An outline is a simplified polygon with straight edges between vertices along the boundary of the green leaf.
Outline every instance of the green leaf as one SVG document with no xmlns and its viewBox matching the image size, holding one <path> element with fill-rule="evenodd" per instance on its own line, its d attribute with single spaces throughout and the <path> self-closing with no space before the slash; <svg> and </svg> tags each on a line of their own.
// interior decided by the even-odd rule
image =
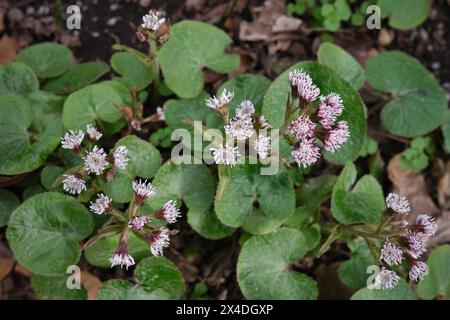
<svg viewBox="0 0 450 320">
<path fill-rule="evenodd" d="M 163 257 L 149 257 L 140 262 L 136 268 L 134 274 L 137 284 L 134 285 L 127 281 L 123 280 L 109 280 L 104 282 L 97 295 L 97 300 L 158 300 L 179 299 L 183 293 L 185 288 L 183 278 L 181 274 L 171 262 Z"/>
<path fill-rule="evenodd" d="M 363 145 L 362 148 L 360 152 L 360 156 L 362 157 L 366 157 L 369 155 L 375 154 L 376 153 L 378 149 L 378 142 L 366 136 L 364 139 Z"/>
<path fill-rule="evenodd" d="M 4 65 L 0 65 L 0 96 L 11 93 L 23 94 L 28 93 L 35 90 L 38 90 L 39 86 L 39 82 L 34 73 L 28 66 L 22 63 L 16 62 L 6 64 Z"/>
<path fill-rule="evenodd" d="M 66 47 L 56 43 L 42 43 L 33 45 L 22 50 L 17 56 L 17 61 L 27 64 L 35 73 L 39 78 L 51 78 L 59 76 L 65 72 L 69 67 L 72 61 L 72 52 Z"/>
<path fill-rule="evenodd" d="M 442 123 L 447 107 L 447 100 L 444 92 L 432 74 L 416 59 L 404 53 L 397 51 L 392 51 L 379 54 L 368 61 L 366 67 L 366 76 L 369 83 L 372 87 L 382 92 L 390 93 L 393 99 L 385 105 L 381 114 L 383 126 L 390 132 L 399 136 L 414 137 L 427 134 L 435 129 Z"/>
<path fill-rule="evenodd" d="M 432 299 L 436 297 L 450 299 L 450 276 L 448 267 L 450 259 L 450 245 L 441 245 L 433 250 L 428 258 L 429 274 L 424 279 L 419 282 L 417 289 L 418 295 L 423 299 Z"/>
<path fill-rule="evenodd" d="M 158 55 L 160 60 L 161 67 L 167 86 L 180 97 L 185 98 L 193 98 L 199 95 L 203 89 L 204 83 L 202 69 L 206 67 L 218 73 L 225 73 L 233 71 L 237 69 L 239 64 L 239 56 L 225 54 L 224 50 L 229 46 L 232 41 L 230 37 L 224 32 L 214 26 L 205 23 L 194 21 L 182 21 L 172 26 L 170 38 L 163 46 Z"/>
<path fill-rule="evenodd" d="M 237 269 L 237 276 L 239 285 L 244 295 L 248 299 L 268 299 L 283 300 L 306 299 L 317 299 L 318 291 L 315 281 L 309 277 L 301 273 L 289 270 L 289 264 L 298 260 L 303 256 L 306 250 L 303 244 L 305 239 L 301 232 L 295 229 L 281 228 L 277 232 L 265 235 L 252 237 L 243 244 L 238 260 Z"/>
<path fill-rule="evenodd" d="M 379 289 L 373 289 L 363 288 L 356 292 L 351 298 L 351 300 L 415 300 L 415 296 L 412 290 L 409 286 L 404 279 L 400 279 L 398 285 L 393 289 L 385 289 L 387 290 Z"/>
<path fill-rule="evenodd" d="M 362 145 L 366 127 L 365 116 L 365 107 L 359 95 L 350 84 L 331 69 L 323 65 L 311 62 L 302 62 L 294 65 L 284 72 L 273 81 L 264 98 L 262 113 L 274 128 L 280 128 L 284 125 L 285 119 L 286 105 L 291 88 L 288 78 L 288 72 L 295 69 L 302 69 L 310 75 L 315 83 L 320 89 L 323 96 L 331 92 L 338 92 L 341 96 L 345 107 L 339 120 L 347 120 L 350 133 L 350 139 L 338 150 L 334 153 L 325 152 L 325 156 L 328 161 L 337 164 L 345 164 L 346 161 L 353 161 L 358 157 L 360 149 Z"/>
<path fill-rule="evenodd" d="M 40 105 L 33 104 L 33 109 L 29 101 L 20 96 L 11 94 L 0 97 L 0 135 L 2 139 L 0 146 L 0 174 L 11 175 L 18 174 L 35 170 L 43 164 L 46 159 L 59 144 L 63 129 L 59 115 L 51 114 Z"/>
<path fill-rule="evenodd" d="M 118 107 L 122 105 L 124 101 L 121 95 L 111 83 L 104 83 L 94 84 L 70 94 L 64 104 L 63 117 L 63 121 L 66 128 L 72 130 L 85 129 L 87 124 L 93 124 L 96 120 L 109 123 L 113 123 L 118 121 L 122 118 Z"/>
<path fill-rule="evenodd" d="M 40 184 L 33 184 L 35 185 L 31 185 L 25 188 L 22 195 L 23 200 L 26 200 L 38 194 L 42 193 L 46 191 Z"/>
<path fill-rule="evenodd" d="M 38 299 L 43 300 L 87 300 L 87 293 L 86 289 L 82 286 L 78 289 L 69 289 L 66 284 L 70 275 L 55 277 L 50 277 L 37 275 L 33 275 L 31 279 L 31 285 Z"/>
<path fill-rule="evenodd" d="M 16 195 L 9 191 L 5 189 L 0 189 L 0 227 L 2 227 L 8 224 L 9 218 L 14 209 L 20 205 L 20 201 L 18 197 Z"/>
<path fill-rule="evenodd" d="M 329 197 L 332 191 L 334 184 L 336 183 L 337 177 L 333 175 L 323 175 L 311 178 L 306 181 L 300 188 L 296 190 L 297 205 L 316 207 L 318 206 Z"/>
<path fill-rule="evenodd" d="M 348 53 L 340 47 L 331 43 L 327 42 L 322 44 L 319 48 L 317 54 L 319 63 L 325 65 L 329 67 L 335 71 L 346 80 L 353 85 L 354 88 L 358 90 L 363 86 L 365 81 L 364 72 L 360 64 Z"/>
<path fill-rule="evenodd" d="M 379 0 L 378 4 L 380 7 L 381 13 L 383 17 L 389 16 L 389 25 L 394 28 L 401 30 L 405 30 L 414 29 L 425 21 L 428 17 L 431 6 L 431 0 Z"/>
<path fill-rule="evenodd" d="M 450 152 L 450 110 L 447 110 L 445 114 L 444 120 L 441 128 L 444 139 L 444 146 L 446 151 L 449 152 Z"/>
<path fill-rule="evenodd" d="M 56 166 L 54 165 L 49 165 L 45 167 L 44 167 L 42 171 L 41 172 L 41 183 L 44 187 L 46 189 L 50 191 L 55 190 L 61 192 L 62 192 L 62 185 L 60 184 L 55 186 L 55 182 L 64 174 L 65 170 L 65 168 Z"/>
<path fill-rule="evenodd" d="M 275 175 L 260 175 L 260 166 L 256 165 L 238 165 L 231 168 L 220 165 L 219 183 L 215 200 L 215 209 L 219 220 L 226 225 L 233 227 L 239 227 L 243 225 L 253 210 L 253 203 L 257 202 L 261 210 L 270 218 L 282 221 L 294 212 L 295 208 L 295 196 L 293 188 L 293 184 L 286 169 L 282 166 L 279 173 Z"/>
<path fill-rule="evenodd" d="M 10 245 L 18 262 L 26 268 L 36 274 L 50 276 L 61 275 L 66 272 L 67 267 L 77 263 L 81 254 L 80 250 L 79 241 L 87 237 L 91 232 L 93 228 L 92 216 L 87 209 L 74 198 L 60 193 L 46 192 L 35 196 L 22 203 L 11 215 L 6 235 Z"/>
<path fill-rule="evenodd" d="M 250 214 L 242 228 L 247 232 L 254 235 L 260 235 L 270 233 L 275 231 L 283 224 L 283 220 L 272 218 L 268 216 L 261 210 L 255 208 Z"/>
<path fill-rule="evenodd" d="M 253 102 L 257 114 L 260 114 L 262 107 L 264 94 L 265 94 L 270 85 L 270 80 L 263 76 L 259 75 L 244 74 L 233 78 L 221 85 L 218 91 L 219 95 L 225 88 L 229 91 L 234 92 L 234 96 L 229 106 L 230 114 L 233 115 L 236 109 L 241 102 L 245 100 L 249 100 Z"/>
<path fill-rule="evenodd" d="M 129 88 L 135 87 L 139 91 L 144 89 L 152 82 L 153 76 L 148 66 L 146 65 L 134 55 L 130 53 L 126 52 L 119 52 L 113 54 L 110 61 L 111 65 L 115 72 L 122 76 L 121 79 Z"/>
<path fill-rule="evenodd" d="M 105 268 L 110 268 L 110 264 L 109 259 L 113 254 L 118 247 L 120 235 L 116 235 L 112 236 L 104 237 L 99 240 L 95 242 L 84 251 L 84 255 L 87 261 L 91 264 L 98 267 Z M 136 262 L 137 262 L 149 256 L 150 256 L 150 250 L 148 244 L 142 239 L 137 237 L 134 233 L 130 232 L 128 242 L 128 248 L 130 253 L 133 257 Z"/>
<path fill-rule="evenodd" d="M 119 170 L 116 173 L 113 180 L 107 183 L 101 180 L 100 184 L 101 188 L 107 196 L 111 197 L 114 202 L 121 203 L 126 203 L 130 201 L 133 195 L 132 180 L 129 175 L 126 171 Z"/>
<path fill-rule="evenodd" d="M 381 186 L 375 178 L 369 175 L 363 176 L 354 186 L 351 191 L 350 188 L 356 180 L 356 169 L 353 163 L 348 163 L 342 172 L 333 190 L 332 196 L 331 207 L 332 213 L 334 218 L 343 224 L 367 223 L 380 224 L 381 215 L 384 209 L 384 196 Z"/>
<path fill-rule="evenodd" d="M 227 226 L 223 225 L 217 217 L 214 211 L 210 208 L 205 210 L 188 210 L 187 216 L 188 222 L 193 229 L 202 236 L 208 239 L 215 240 L 230 236 L 234 233 L 235 229 Z"/>
<path fill-rule="evenodd" d="M 88 62 L 75 65 L 71 67 L 59 77 L 49 80 L 45 82 L 42 88 L 43 90 L 51 92 L 58 94 L 67 94 L 75 91 L 85 87 L 90 84 L 96 81 L 108 72 L 109 72 L 109 66 L 102 62 Z"/>
</svg>

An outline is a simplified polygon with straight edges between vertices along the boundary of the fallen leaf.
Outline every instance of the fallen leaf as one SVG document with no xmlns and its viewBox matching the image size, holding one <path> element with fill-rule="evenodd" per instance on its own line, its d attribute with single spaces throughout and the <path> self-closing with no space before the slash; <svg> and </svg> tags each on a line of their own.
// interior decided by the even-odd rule
<svg viewBox="0 0 450 320">
<path fill-rule="evenodd" d="M 15 41 L 7 35 L 4 35 L 0 40 L 0 64 L 4 64 L 15 60 L 16 58 L 16 52 Z"/>
<path fill-rule="evenodd" d="M 2 281 L 12 270 L 15 262 L 15 258 L 13 257 L 0 257 L 0 281 Z"/>
<path fill-rule="evenodd" d="M 298 29 L 302 23 L 302 20 L 297 18 L 291 17 L 285 15 L 281 15 L 275 20 L 275 24 L 273 25 L 272 30 L 274 33 L 281 32 L 290 32 L 298 30 Z"/>
<path fill-rule="evenodd" d="M 82 271 L 81 274 L 81 282 L 88 292 L 88 300 L 95 300 L 98 292 L 102 284 L 101 280 L 99 278 L 92 274 L 86 271 Z"/>
<path fill-rule="evenodd" d="M 31 277 L 32 276 L 32 272 L 27 269 L 18 263 L 15 266 L 14 270 L 19 273 L 27 277 Z"/>
</svg>

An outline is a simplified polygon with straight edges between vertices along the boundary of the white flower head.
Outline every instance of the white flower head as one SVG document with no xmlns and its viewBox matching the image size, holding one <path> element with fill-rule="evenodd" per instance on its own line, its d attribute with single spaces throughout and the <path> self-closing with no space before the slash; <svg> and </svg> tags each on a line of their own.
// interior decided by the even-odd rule
<svg viewBox="0 0 450 320">
<path fill-rule="evenodd" d="M 85 164 L 87 171 L 89 174 L 93 173 L 97 175 L 101 175 L 108 165 L 107 156 L 105 152 L 102 148 L 98 148 L 97 146 L 94 146 L 93 150 L 86 155 L 84 159 Z"/>
<path fill-rule="evenodd" d="M 72 131 L 72 130 L 66 133 L 65 133 L 64 137 L 61 138 L 61 144 L 62 148 L 67 149 L 78 151 L 80 149 L 82 142 L 84 138 L 84 132 L 80 130 L 76 131 Z"/>
<path fill-rule="evenodd" d="M 253 104 L 252 101 L 248 100 L 244 100 L 244 101 L 240 103 L 240 104 L 236 110 L 236 115 L 238 118 L 247 119 L 252 118 L 255 112 L 255 109 Z"/>
<path fill-rule="evenodd" d="M 147 180 L 142 181 L 140 180 L 138 181 L 134 181 L 133 184 L 133 189 L 136 196 L 136 204 L 139 205 L 143 203 L 146 199 L 155 195 L 156 195 L 156 190 L 154 186 L 149 182 L 147 184 Z"/>
<path fill-rule="evenodd" d="M 211 98 L 205 99 L 206 105 L 211 108 L 214 109 L 218 109 L 224 106 L 229 104 L 234 96 L 234 92 L 230 91 L 229 91 L 225 88 L 219 97 L 214 96 Z"/>
<path fill-rule="evenodd" d="M 226 134 L 235 138 L 238 140 L 244 140 L 252 136 L 254 131 L 253 130 L 253 125 L 251 119 L 247 118 L 240 118 L 237 117 L 230 119 L 228 123 L 225 127 L 225 130 Z"/>
<path fill-rule="evenodd" d="M 434 217 L 425 214 L 421 214 L 417 216 L 416 221 L 416 228 L 417 228 L 423 233 L 427 236 L 431 236 L 435 235 L 436 232 L 438 227 Z"/>
<path fill-rule="evenodd" d="M 386 240 L 381 250 L 380 256 L 380 260 L 384 260 L 388 265 L 400 265 L 403 259 L 403 254 L 402 250 L 398 246 L 387 240 Z"/>
<path fill-rule="evenodd" d="M 255 150 L 257 151 L 258 155 L 261 159 L 266 159 L 268 156 L 269 151 L 271 147 L 271 138 L 264 135 L 259 135 L 255 143 Z"/>
<path fill-rule="evenodd" d="M 91 202 L 90 209 L 93 213 L 99 214 L 99 215 L 109 211 L 112 209 L 111 205 L 112 199 L 107 196 L 103 194 L 99 194 L 97 199 L 96 199 L 95 203 Z"/>
<path fill-rule="evenodd" d="M 221 164 L 233 166 L 236 165 L 238 160 L 241 155 L 239 151 L 238 147 L 234 147 L 226 144 L 225 146 L 220 146 L 217 148 L 211 148 L 213 155 L 214 160 L 216 164 Z"/>
<path fill-rule="evenodd" d="M 128 226 L 128 227 L 136 231 L 141 231 L 144 227 L 149 221 L 149 218 L 146 216 L 135 216 L 129 221 Z"/>
<path fill-rule="evenodd" d="M 399 195 L 395 193 L 389 193 L 387 197 L 386 198 L 386 206 L 393 211 L 400 214 L 407 214 L 411 211 L 409 202 L 406 198 Z"/>
<path fill-rule="evenodd" d="M 290 133 L 297 139 L 302 139 L 309 138 L 313 137 L 316 124 L 311 120 L 309 116 L 308 116 L 303 115 L 298 117 L 298 118 L 291 122 L 289 129 Z"/>
<path fill-rule="evenodd" d="M 128 247 L 127 243 L 125 241 L 121 241 L 117 249 L 113 255 L 109 258 L 109 262 L 111 263 L 111 267 L 113 267 L 117 265 L 123 267 L 127 268 L 135 264 L 133 257 L 129 254 Z"/>
<path fill-rule="evenodd" d="M 159 11 L 155 10 L 150 10 L 148 14 L 144 15 L 143 19 L 143 23 L 141 25 L 142 28 L 153 31 L 157 31 L 160 27 L 161 25 L 165 23 L 166 19 L 165 17 L 161 17 L 162 15 L 163 14 Z"/>
<path fill-rule="evenodd" d="M 382 267 L 381 271 L 378 274 L 375 279 L 376 283 L 380 284 L 383 290 L 388 289 L 392 289 L 396 287 L 400 279 L 400 277 L 395 272 L 385 268 L 386 267 Z"/>
<path fill-rule="evenodd" d="M 121 170 L 125 170 L 128 164 L 129 158 L 127 157 L 128 153 L 128 150 L 126 146 L 119 146 L 113 153 L 113 157 L 114 165 L 115 167 Z"/>
<path fill-rule="evenodd" d="M 163 109 L 164 108 L 158 107 L 157 106 L 156 113 L 157 120 L 161 121 L 165 121 L 166 120 L 165 115 Z"/>
<path fill-rule="evenodd" d="M 338 116 L 342 114 L 343 109 L 343 105 L 342 100 L 339 94 L 333 92 L 326 96 L 320 98 L 319 110 L 317 115 L 322 126 L 326 129 L 330 129 L 335 122 Z"/>
<path fill-rule="evenodd" d="M 156 256 L 162 256 L 164 248 L 168 247 L 169 245 L 170 238 L 169 237 L 169 231 L 166 227 L 162 227 L 156 234 L 146 235 L 146 238 L 150 246 L 151 253 Z"/>
<path fill-rule="evenodd" d="M 317 99 L 320 94 L 320 90 L 317 86 L 313 84 L 312 78 L 306 73 L 301 70 L 294 70 L 289 73 L 289 80 L 292 86 L 296 87 L 299 96 L 304 102 L 309 103 Z"/>
<path fill-rule="evenodd" d="M 165 220 L 169 223 L 175 223 L 177 220 L 181 215 L 180 211 L 177 207 L 177 202 L 174 200 L 168 200 L 163 206 L 162 211 L 162 215 Z"/>
<path fill-rule="evenodd" d="M 414 261 L 410 269 L 409 274 L 410 279 L 417 281 L 421 280 L 427 276 L 429 272 L 429 268 L 428 268 L 427 264 L 421 261 Z"/>
<path fill-rule="evenodd" d="M 89 124 L 88 124 L 86 128 L 86 131 L 88 135 L 91 140 L 97 141 L 102 137 L 102 133 L 99 132 L 93 125 Z"/>
<path fill-rule="evenodd" d="M 299 166 L 306 168 L 310 166 L 316 162 L 320 157 L 320 150 L 315 144 L 313 140 L 302 140 L 299 145 L 298 148 L 292 151 L 292 156 Z"/>
<path fill-rule="evenodd" d="M 426 239 L 424 234 L 420 232 L 415 232 L 409 231 L 405 238 L 406 241 L 408 245 L 408 252 L 413 259 L 417 259 L 421 257 L 423 253 L 427 251 Z"/>
<path fill-rule="evenodd" d="M 342 144 L 344 144 L 348 139 L 350 135 L 348 128 L 347 122 L 345 121 L 339 121 L 334 129 L 328 131 L 324 143 L 324 149 L 330 152 L 334 152 L 339 149 L 341 148 Z"/>
<path fill-rule="evenodd" d="M 69 193 L 69 194 L 76 195 L 81 194 L 86 188 L 85 181 L 82 179 L 74 175 L 68 175 L 64 174 L 65 180 L 64 178 L 63 185 L 63 190 Z"/>
</svg>

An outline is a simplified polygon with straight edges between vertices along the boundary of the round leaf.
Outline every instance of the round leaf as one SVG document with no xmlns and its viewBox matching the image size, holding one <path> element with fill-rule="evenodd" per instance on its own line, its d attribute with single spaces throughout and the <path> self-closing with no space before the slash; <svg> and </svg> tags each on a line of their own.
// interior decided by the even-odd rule
<svg viewBox="0 0 450 320">
<path fill-rule="evenodd" d="M 448 269 L 450 258 L 450 245 L 443 245 L 434 249 L 431 253 L 428 259 L 429 273 L 424 279 L 420 281 L 416 291 L 422 299 L 432 299 L 436 297 L 443 297 L 450 298 L 450 280 L 449 267 Z"/>
<path fill-rule="evenodd" d="M 6 235 L 9 243 L 18 262 L 34 273 L 42 275 L 51 276 L 64 274 L 68 266 L 76 264 L 80 256 L 80 247 L 78 242 L 88 236 L 94 227 L 91 215 L 87 209 L 74 198 L 60 193 L 46 192 L 35 196 L 22 203 L 11 215 Z"/>
<path fill-rule="evenodd" d="M 431 5 L 431 0 L 380 0 L 378 4 L 380 7 L 381 13 L 383 17 L 389 16 L 389 25 L 394 28 L 401 30 L 406 30 L 415 28 L 424 22 L 428 17 Z"/>
<path fill-rule="evenodd" d="M 218 73 L 226 73 L 236 70 L 239 64 L 239 57 L 236 55 L 228 55 L 223 52 L 232 41 L 226 33 L 214 26 L 202 22 L 192 21 L 182 21 L 172 26 L 170 38 L 163 46 L 159 52 L 159 56 L 161 67 L 167 86 L 179 96 L 183 98 L 193 98 L 199 95 L 203 89 L 204 83 L 202 68 L 206 67 Z"/>
<path fill-rule="evenodd" d="M 22 63 L 16 62 L 5 64 L 6 65 L 0 65 L 0 96 L 5 94 L 12 93 L 22 94 L 32 92 L 30 91 L 38 90 L 39 86 L 39 82 L 34 73 L 28 66 Z"/>
<path fill-rule="evenodd" d="M 351 300 L 415 300 L 415 296 L 412 290 L 409 286 L 404 279 L 400 279 L 399 283 L 395 288 L 391 289 L 368 289 L 367 287 L 359 290 L 351 297 Z"/>
<path fill-rule="evenodd" d="M 380 54 L 372 58 L 367 62 L 366 69 L 367 80 L 372 87 L 380 91 L 392 94 L 392 100 L 386 104 L 382 112 L 381 117 L 384 127 L 389 131 L 394 134 L 407 137 L 414 137 L 424 135 L 434 130 L 442 123 L 447 107 L 447 100 L 445 94 L 432 74 L 416 59 L 404 53 L 397 51 L 393 51 Z"/>
<path fill-rule="evenodd" d="M 33 45 L 22 50 L 17 57 L 17 61 L 27 64 L 35 73 L 38 77 L 45 78 L 50 78 L 59 76 L 65 72 L 69 67 L 72 60 L 72 52 L 66 47 L 56 43 L 41 43 L 39 44 Z"/>
<path fill-rule="evenodd" d="M 326 152 L 324 153 L 327 160 L 336 164 L 343 164 L 347 161 L 353 161 L 358 157 L 363 141 L 366 127 L 365 116 L 365 107 L 360 97 L 352 85 L 327 66 L 311 62 L 302 62 L 294 65 L 284 72 L 273 81 L 264 98 L 262 113 L 274 128 L 280 128 L 284 125 L 285 119 L 286 105 L 291 89 L 288 79 L 288 72 L 295 69 L 302 69 L 312 77 L 313 81 L 320 89 L 323 96 L 332 92 L 336 92 L 340 94 L 342 98 L 344 106 L 343 114 L 338 119 L 347 121 L 349 126 L 350 136 L 347 142 L 338 150 L 334 153 Z"/>
<path fill-rule="evenodd" d="M 243 246 L 240 253 L 237 266 L 237 276 L 240 288 L 247 299 L 273 299 L 278 300 L 311 299 L 315 299 L 318 294 L 317 286 L 314 280 L 307 276 L 301 273 L 289 270 L 289 263 L 299 260 L 305 254 L 305 249 L 302 244 L 304 243 L 304 238 L 300 231 L 293 229 L 283 228 L 272 234 L 259 236 L 255 236 L 246 241 Z"/>
<path fill-rule="evenodd" d="M 69 289 L 67 286 L 67 282 L 69 275 L 56 277 L 50 277 L 37 275 L 33 275 L 31 279 L 31 283 L 32 287 L 35 292 L 38 299 L 43 300 L 87 300 L 87 293 L 86 289 L 82 286 L 78 289 Z"/>
<path fill-rule="evenodd" d="M 5 189 L 0 189 L 0 227 L 2 227 L 8 224 L 9 218 L 14 209 L 19 206 L 20 202 L 19 198 L 16 195 L 9 191 Z"/>
<path fill-rule="evenodd" d="M 122 76 L 121 80 L 125 82 L 129 88 L 135 87 L 139 91 L 147 87 L 152 81 L 152 75 L 148 67 L 142 62 L 134 55 L 130 53 L 126 52 L 118 52 L 113 54 L 110 61 L 111 65 L 115 72 Z"/>
<path fill-rule="evenodd" d="M 188 222 L 193 229 L 205 238 L 214 240 L 219 239 L 230 236 L 234 233 L 235 229 L 222 224 L 212 209 L 208 209 L 203 211 L 199 210 L 189 210 L 187 214 Z"/>
</svg>

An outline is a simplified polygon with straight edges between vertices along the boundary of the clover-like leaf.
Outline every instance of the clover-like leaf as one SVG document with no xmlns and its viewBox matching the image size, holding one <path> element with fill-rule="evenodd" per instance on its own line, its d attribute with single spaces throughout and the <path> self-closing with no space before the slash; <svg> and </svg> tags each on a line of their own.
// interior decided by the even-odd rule
<svg viewBox="0 0 450 320">
<path fill-rule="evenodd" d="M 2 227 L 8 224 L 9 218 L 14 209 L 20 205 L 20 201 L 18 197 L 13 193 L 5 189 L 0 189 L 0 227 Z"/>
<path fill-rule="evenodd" d="M 181 98 L 193 98 L 199 95 L 203 89 L 204 83 L 202 68 L 206 67 L 218 73 L 226 73 L 236 70 L 239 64 L 239 56 L 225 54 L 224 51 L 228 45 L 232 42 L 231 38 L 224 32 L 216 27 L 205 23 L 194 21 L 182 21 L 172 26 L 170 39 L 163 45 L 158 55 L 160 62 L 166 85 Z"/>
<path fill-rule="evenodd" d="M 349 162 L 342 171 L 333 189 L 331 205 L 332 214 L 334 218 L 343 224 L 366 223 L 380 223 L 381 215 L 384 209 L 384 197 L 382 189 L 379 183 L 373 176 L 367 175 L 363 176 L 351 189 L 356 180 L 356 169 L 353 163 Z"/>
<path fill-rule="evenodd" d="M 0 65 L 0 96 L 5 94 L 12 93 L 23 94 L 31 92 L 39 89 L 39 83 L 37 78 L 33 71 L 26 65 L 22 63 L 18 62 L 15 62 L 3 65 Z"/>
<path fill-rule="evenodd" d="M 396 287 L 392 289 L 386 289 L 376 288 L 370 289 L 366 287 L 359 290 L 351 297 L 351 300 L 415 300 L 415 296 L 414 293 L 408 284 L 404 279 L 400 279 L 400 280 Z"/>
<path fill-rule="evenodd" d="M 381 114 L 381 119 L 384 127 L 390 132 L 397 135 L 408 137 L 414 137 L 427 134 L 435 129 L 442 123 L 447 107 L 447 100 L 444 92 L 433 75 L 416 59 L 402 52 L 396 51 L 382 53 L 372 58 L 367 62 L 366 69 L 366 76 L 370 85 L 377 90 L 391 94 L 392 98 L 384 107 Z"/>
<path fill-rule="evenodd" d="M 0 174 L 12 175 L 31 171 L 41 166 L 54 149 L 58 146 L 63 129 L 60 117 L 56 114 L 51 113 L 39 104 L 34 104 L 32 109 L 29 100 L 17 95 L 10 94 L 0 97 L 0 135 L 2 139 L 0 146 Z"/>
<path fill-rule="evenodd" d="M 401 30 L 405 30 L 414 29 L 425 21 L 428 17 L 431 6 L 431 0 L 380 0 L 378 3 L 383 18 L 389 16 L 389 25 L 394 28 Z"/>
<path fill-rule="evenodd" d="M 336 92 L 340 94 L 342 98 L 344 106 L 343 114 L 338 119 L 347 121 L 349 126 L 350 136 L 347 142 L 338 150 L 335 153 L 325 152 L 325 158 L 329 161 L 336 164 L 345 164 L 346 161 L 353 161 L 358 157 L 363 141 L 366 127 L 365 114 L 365 107 L 359 95 L 352 86 L 352 85 L 331 69 L 324 65 L 311 62 L 302 62 L 294 65 L 284 72 L 273 81 L 264 98 L 262 113 L 274 128 L 281 128 L 285 123 L 286 104 L 291 91 L 291 87 L 288 78 L 288 72 L 295 69 L 302 69 L 312 77 L 313 81 L 320 89 L 323 96 L 332 92 Z"/>
<path fill-rule="evenodd" d="M 68 97 L 64 104 L 63 117 L 63 121 L 66 128 L 71 130 L 80 129 L 85 129 L 86 125 L 94 123 L 97 119 L 100 122 L 113 123 L 119 121 L 121 118 L 119 107 L 125 102 L 120 94 L 110 82 L 106 82 L 104 83 L 94 84 L 72 93 Z"/>
<path fill-rule="evenodd" d="M 237 276 L 239 285 L 244 295 L 248 299 L 274 299 L 278 300 L 299 299 L 313 299 L 317 298 L 318 292 L 317 286 L 314 280 L 303 274 L 289 269 L 289 263 L 292 263 L 300 259 L 306 251 L 303 245 L 305 239 L 302 233 L 298 230 L 287 228 L 283 228 L 274 233 L 258 236 L 254 236 L 247 240 L 242 247 L 238 260 L 237 269 Z"/>
<path fill-rule="evenodd" d="M 135 88 L 139 91 L 145 88 L 152 82 L 153 78 L 151 71 L 152 70 L 134 55 L 128 52 L 118 52 L 113 54 L 110 62 L 113 69 L 117 73 L 121 76 L 120 80 L 124 82 L 129 88 Z"/>
<path fill-rule="evenodd" d="M 328 42 L 324 42 L 319 48 L 317 54 L 318 58 L 318 62 L 329 67 L 335 71 L 350 83 L 351 83 L 356 90 L 360 89 L 364 84 L 365 79 L 363 70 L 360 64 L 348 53 L 340 47 Z"/>
<path fill-rule="evenodd" d="M 92 216 L 86 208 L 73 197 L 53 192 L 47 192 L 35 196 L 22 203 L 11 215 L 6 235 L 10 245 L 18 262 L 26 268 L 36 274 L 50 276 L 63 275 L 66 271 L 67 267 L 77 263 L 81 254 L 80 250 L 79 241 L 87 237 L 91 232 L 93 228 Z"/>
<path fill-rule="evenodd" d="M 265 94 L 270 85 L 270 80 L 265 77 L 261 75 L 244 74 L 233 78 L 222 84 L 218 91 L 219 95 L 224 89 L 234 92 L 234 96 L 229 106 L 230 110 L 230 114 L 233 115 L 237 107 L 241 102 L 245 100 L 249 100 L 253 102 L 257 114 L 260 114 L 262 106 L 264 94 Z"/>
<path fill-rule="evenodd" d="M 43 300 L 87 300 L 87 291 L 83 285 L 80 289 L 69 289 L 67 285 L 69 275 L 53 277 L 49 277 L 40 275 L 33 275 L 31 279 L 31 285 L 38 299 Z"/>
<path fill-rule="evenodd" d="M 120 235 L 114 235 L 101 238 L 85 249 L 84 256 L 89 263 L 95 266 L 103 268 L 108 268 L 112 265 L 110 264 L 109 259 L 113 254 L 118 247 Z M 150 256 L 150 249 L 147 243 L 142 239 L 137 237 L 134 233 L 130 232 L 128 242 L 128 248 L 130 253 L 133 257 L 136 262 L 137 262 L 149 256 Z"/>
<path fill-rule="evenodd" d="M 238 165 L 231 168 L 230 167 L 220 166 L 219 183 L 217 190 L 215 202 L 215 210 L 220 221 L 226 225 L 233 227 L 240 227 L 245 223 L 252 212 L 254 202 L 258 203 L 261 210 L 270 218 L 282 221 L 294 212 L 295 208 L 295 196 L 292 182 L 289 177 L 287 170 L 283 167 L 280 168 L 280 173 L 273 175 L 260 175 L 260 166 L 256 165 Z"/>
<path fill-rule="evenodd" d="M 50 78 L 59 76 L 65 72 L 70 66 L 72 59 L 72 52 L 66 47 L 56 43 L 42 43 L 33 45 L 22 50 L 17 56 L 17 61 L 27 64 L 35 73 L 39 78 Z"/>
<path fill-rule="evenodd" d="M 104 282 L 97 295 L 97 300 L 158 300 L 179 299 L 183 293 L 185 287 L 182 275 L 174 265 L 164 257 L 149 257 L 140 262 L 135 269 L 134 276 L 137 283 L 136 285 L 124 280 L 109 280 Z"/>
<path fill-rule="evenodd" d="M 99 79 L 100 78 L 109 71 L 109 67 L 107 64 L 100 62 L 88 62 L 75 65 L 71 67 L 59 77 L 52 79 L 50 79 L 44 83 L 42 89 L 46 91 L 52 92 L 58 94 L 67 94 L 83 88 Z"/>
<path fill-rule="evenodd" d="M 418 295 L 423 299 L 432 299 L 436 297 L 445 298 L 450 298 L 450 280 L 449 267 L 448 269 L 450 258 L 450 245 L 441 245 L 433 250 L 428 258 L 429 274 L 424 279 L 419 282 L 417 289 Z"/>
</svg>

